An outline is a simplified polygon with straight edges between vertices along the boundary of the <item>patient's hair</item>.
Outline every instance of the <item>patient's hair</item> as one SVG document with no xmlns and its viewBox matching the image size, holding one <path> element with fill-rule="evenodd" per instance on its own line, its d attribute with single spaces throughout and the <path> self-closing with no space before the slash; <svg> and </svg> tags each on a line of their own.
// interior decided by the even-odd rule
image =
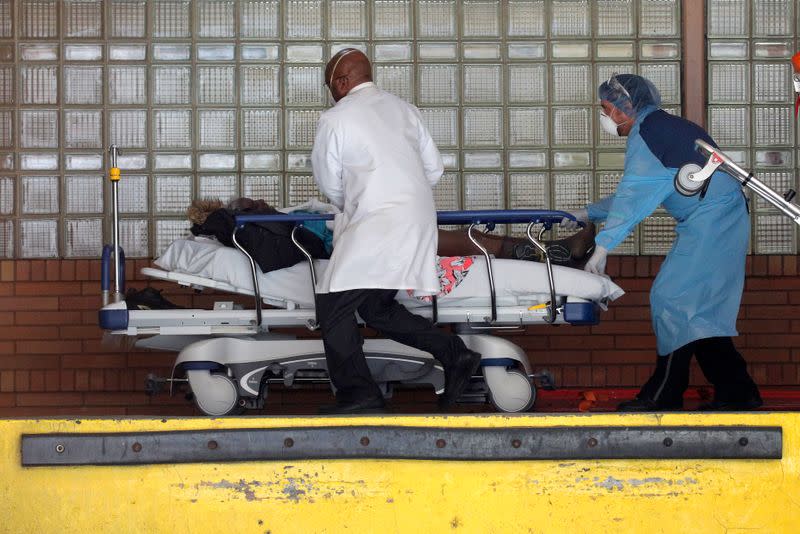
<svg viewBox="0 0 800 534">
<path fill-rule="evenodd" d="M 186 212 L 188 220 L 192 223 L 198 225 L 202 225 L 210 214 L 215 211 L 224 207 L 224 203 L 218 199 L 206 198 L 208 199 L 197 199 L 192 202 Z"/>
</svg>

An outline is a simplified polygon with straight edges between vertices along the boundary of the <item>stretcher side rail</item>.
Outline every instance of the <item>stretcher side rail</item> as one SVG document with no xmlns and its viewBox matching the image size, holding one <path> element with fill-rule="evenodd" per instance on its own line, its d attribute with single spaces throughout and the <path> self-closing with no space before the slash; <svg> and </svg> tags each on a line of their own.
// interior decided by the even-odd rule
<svg viewBox="0 0 800 534">
<path fill-rule="evenodd" d="M 273 328 L 302 326 L 315 319 L 315 309 L 301 308 L 292 310 L 267 308 L 263 310 L 264 329 L 256 327 L 251 309 L 220 309 L 214 310 L 192 309 L 167 309 L 127 310 L 126 321 L 110 332 L 117 335 L 136 336 L 157 335 L 161 336 L 212 335 L 251 336 L 267 333 Z M 474 326 L 490 311 L 488 306 L 469 306 L 465 307 L 443 307 L 439 313 L 440 323 L 455 325 L 458 331 L 468 332 L 482 328 Z M 498 307 L 498 321 L 503 324 L 514 325 L 508 329 L 520 329 L 530 324 L 536 324 L 547 320 L 548 310 L 544 308 L 517 305 Z M 554 324 L 581 324 L 580 305 L 589 303 L 581 298 L 569 297 L 569 303 L 557 317 Z M 414 314 L 433 320 L 432 308 L 421 307 L 412 309 Z M 569 308 L 574 303 L 575 308 Z"/>
<path fill-rule="evenodd" d="M 487 263 L 491 304 L 490 314 L 484 318 L 484 326 L 472 326 L 476 329 L 506 329 L 510 327 L 497 324 L 497 315 L 496 292 L 491 258 L 487 250 L 478 242 L 473 233 L 476 226 L 484 225 L 489 232 L 498 224 L 527 223 L 526 237 L 544 256 L 547 269 L 551 298 L 548 309 L 547 323 L 555 323 L 558 313 L 552 267 L 549 255 L 541 241 L 542 233 L 565 218 L 575 220 L 574 216 L 566 212 L 549 210 L 474 210 L 470 211 L 437 211 L 437 224 L 468 224 L 468 236 L 471 241 L 482 253 Z M 253 282 L 256 317 L 256 325 L 261 326 L 263 315 L 256 263 L 253 257 L 239 242 L 236 236 L 239 230 L 249 223 L 285 222 L 295 224 L 291 237 L 294 244 L 305 255 L 310 267 L 312 284 L 316 287 L 316 276 L 313 259 L 308 251 L 299 243 L 296 234 L 306 221 L 326 221 L 335 219 L 333 214 L 276 214 L 274 215 L 238 215 L 235 219 L 236 223 L 232 238 L 232 242 L 249 260 Z M 538 224 L 542 225 L 537 239 L 532 234 L 534 227 Z M 318 328 L 317 321 L 307 323 L 310 330 Z M 434 323 L 438 319 L 434 313 Z"/>
</svg>

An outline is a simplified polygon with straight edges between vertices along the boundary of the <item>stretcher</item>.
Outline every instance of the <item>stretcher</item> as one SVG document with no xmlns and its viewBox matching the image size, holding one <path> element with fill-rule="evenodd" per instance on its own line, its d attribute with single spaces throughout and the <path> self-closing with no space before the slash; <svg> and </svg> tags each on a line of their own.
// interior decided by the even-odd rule
<svg viewBox="0 0 800 534">
<path fill-rule="evenodd" d="M 124 254 L 118 240 L 116 196 L 112 194 L 114 217 L 114 243 L 103 248 L 102 271 L 103 305 L 99 312 L 99 325 L 113 336 L 133 336 L 136 347 L 178 352 L 170 379 L 151 378 L 147 386 L 151 392 L 168 382 L 172 393 L 176 382 L 186 382 L 199 409 L 207 415 L 220 416 L 264 407 L 270 383 L 278 382 L 288 386 L 306 382 L 327 381 L 327 369 L 322 339 L 308 339 L 277 330 L 288 327 L 318 329 L 314 307 L 315 278 L 328 266 L 326 260 L 315 260 L 297 243 L 296 234 L 306 220 L 332 220 L 332 214 L 238 215 L 232 241 L 240 250 L 204 238 L 175 240 L 153 266 L 141 270 L 145 276 L 189 287 L 252 296 L 253 308 L 243 309 L 224 295 L 209 309 L 129 309 L 125 301 Z M 529 411 L 536 399 L 536 380 L 549 387 L 553 379 L 546 373 L 535 374 L 524 350 L 506 338 L 492 334 L 526 330 L 529 325 L 597 325 L 601 310 L 625 292 L 608 278 L 551 264 L 541 238 L 544 231 L 571 214 L 559 211 L 526 210 L 438 212 L 439 224 L 466 225 L 469 237 L 482 252 L 460 284 L 444 297 L 423 300 L 399 291 L 398 299 L 412 311 L 442 325 L 450 325 L 469 348 L 482 354 L 480 370 L 459 402 L 490 402 L 501 412 Z M 365 339 L 364 352 L 371 372 L 387 399 L 396 384 L 428 384 L 438 395 L 444 391 L 443 366 L 429 354 L 384 338 Z M 295 224 L 291 239 L 306 254 L 307 262 L 264 274 L 256 266 L 254 259 L 236 240 L 236 232 L 247 224 L 280 221 Z M 477 227 L 526 223 L 528 240 L 544 254 L 545 262 L 493 259 L 473 236 Z"/>
<path fill-rule="evenodd" d="M 298 382 L 326 380 L 326 363 L 321 339 L 302 339 L 272 330 L 282 327 L 304 327 L 316 331 L 313 288 L 316 277 L 328 266 L 326 260 L 315 260 L 263 274 L 248 253 L 202 238 L 176 240 L 155 263 L 158 268 L 143 268 L 143 275 L 197 289 L 209 289 L 253 296 L 253 309 L 237 309 L 231 301 L 219 300 L 211 310 L 128 310 L 121 295 L 100 310 L 100 325 L 114 334 L 140 337 L 137 347 L 178 352 L 171 380 L 186 378 L 198 406 L 205 414 L 218 416 L 264 406 L 269 381 L 279 381 L 288 386 Z M 529 325 L 582 325 L 598 323 L 601 309 L 624 293 L 611 279 L 548 263 L 495 259 L 487 253 L 476 259 L 468 274 L 450 294 L 428 302 L 399 291 L 398 299 L 415 312 L 443 325 L 452 325 L 468 347 L 482 354 L 481 376 L 476 378 L 463 401 L 490 400 L 499 411 L 516 412 L 531 409 L 536 395 L 533 370 L 524 351 L 507 339 L 490 334 L 498 331 L 523 330 Z M 364 349 L 370 369 L 387 398 L 394 384 L 430 384 L 438 394 L 444 392 L 443 368 L 430 354 L 386 339 L 366 339 Z M 439 212 L 440 224 L 468 224 L 470 235 L 477 225 L 528 222 L 529 229 L 536 225 L 550 226 L 567 215 L 563 212 L 520 210 L 513 211 Z M 305 215 L 237 216 L 238 227 L 255 222 L 281 221 L 299 224 L 313 218 L 329 219 L 332 215 Z M 109 272 L 107 257 L 103 273 Z M 109 282 L 104 274 L 104 288 Z"/>
</svg>

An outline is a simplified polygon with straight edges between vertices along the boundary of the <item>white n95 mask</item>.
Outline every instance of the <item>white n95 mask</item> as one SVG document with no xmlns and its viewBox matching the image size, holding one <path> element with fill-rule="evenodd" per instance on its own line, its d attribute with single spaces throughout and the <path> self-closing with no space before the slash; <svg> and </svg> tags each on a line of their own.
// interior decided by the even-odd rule
<svg viewBox="0 0 800 534">
<path fill-rule="evenodd" d="M 600 112 L 599 118 L 601 127 L 604 131 L 613 136 L 619 137 L 618 126 L 611 117 L 609 117 L 605 112 Z"/>
</svg>

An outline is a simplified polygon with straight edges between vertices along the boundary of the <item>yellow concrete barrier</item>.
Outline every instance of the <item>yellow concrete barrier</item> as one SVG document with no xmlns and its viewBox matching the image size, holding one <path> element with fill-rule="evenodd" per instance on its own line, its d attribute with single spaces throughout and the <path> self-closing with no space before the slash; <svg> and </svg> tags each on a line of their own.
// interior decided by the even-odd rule
<svg viewBox="0 0 800 534">
<path fill-rule="evenodd" d="M 800 413 L 762 413 L 753 414 L 573 415 L 363 417 L 359 418 L 304 418 L 1 420 L 0 430 L 0 531 L 11 533 L 168 533 L 413 532 L 417 534 L 433 532 L 590 532 L 594 533 L 665 532 L 731 533 L 738 532 L 800 532 Z M 359 459 L 227 462 L 108 466 L 22 467 L 22 435 L 120 433 L 345 426 L 386 425 L 456 429 L 542 427 L 781 426 L 784 451 L 780 460 L 549 460 L 495 461 L 388 460 Z"/>
</svg>

